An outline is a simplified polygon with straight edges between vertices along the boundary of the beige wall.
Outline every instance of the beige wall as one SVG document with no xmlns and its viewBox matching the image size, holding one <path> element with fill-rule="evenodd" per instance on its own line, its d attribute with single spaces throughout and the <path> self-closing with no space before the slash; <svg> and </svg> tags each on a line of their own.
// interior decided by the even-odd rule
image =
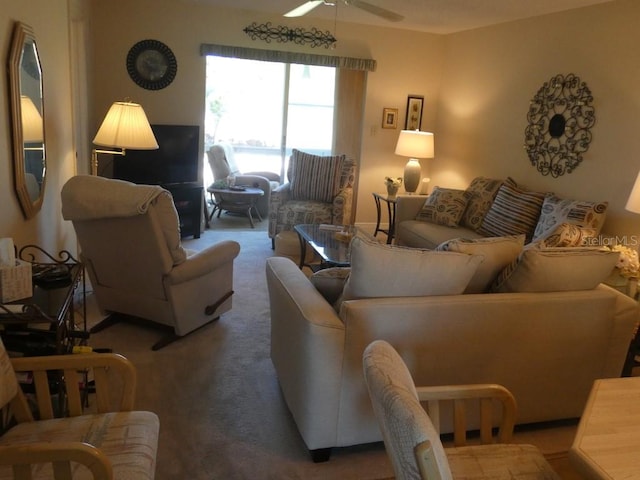
<svg viewBox="0 0 640 480">
<path fill-rule="evenodd" d="M 45 130 L 47 150 L 47 181 L 42 211 L 29 221 L 24 219 L 14 191 L 10 120 L 10 107 L 8 97 L 7 74 L 0 75 L 0 161 L 0 237 L 12 237 L 18 246 L 35 243 L 53 252 L 63 248 L 75 249 L 75 240 L 70 225 L 62 220 L 60 212 L 60 190 L 63 182 L 75 172 L 72 133 L 71 93 L 69 69 L 69 47 L 67 7 L 67 0 L 31 0 L 27 1 L 0 0 L 0 49 L 2 61 L 2 71 L 5 72 L 14 22 L 19 21 L 29 25 L 34 31 L 41 59 L 44 83 L 45 107 Z"/>
<path fill-rule="evenodd" d="M 637 133 L 640 108 L 640 58 L 637 53 L 640 37 L 637 21 L 640 17 L 640 3 L 636 0 L 618 0 L 613 2 L 573 11 L 447 36 L 442 92 L 439 100 L 436 139 L 436 159 L 431 162 L 432 185 L 437 184 L 463 187 L 476 175 L 504 177 L 511 176 L 517 181 L 538 190 L 549 191 L 571 198 L 599 201 L 607 200 L 610 204 L 605 230 L 618 235 L 640 233 L 640 217 L 624 211 L 624 205 L 640 167 L 640 137 Z M 574 73 L 587 83 L 593 94 L 596 122 L 592 129 L 593 141 L 581 164 L 570 174 L 555 178 L 540 175 L 530 163 L 523 147 L 529 101 L 546 80 L 559 73 Z"/>
<path fill-rule="evenodd" d="M 238 10 L 221 9 L 175 0 L 163 0 L 161 10 L 155 0 L 94 0 L 92 4 L 93 75 L 92 84 L 94 109 L 89 130 L 94 133 L 112 101 L 128 97 L 143 105 L 151 123 L 192 123 L 202 125 L 204 114 L 204 58 L 199 55 L 200 43 L 214 43 L 370 58 L 377 60 L 378 70 L 368 75 L 362 155 L 362 167 L 357 217 L 358 222 L 373 222 L 376 216 L 371 191 L 384 191 L 383 179 L 387 175 L 401 175 L 405 160 L 393 154 L 399 130 L 381 129 L 383 107 L 400 108 L 400 122 L 404 124 L 404 112 L 408 93 L 424 95 L 426 100 L 423 127 L 434 128 L 435 110 L 440 78 L 444 37 L 382 28 L 338 25 L 337 32 L 338 44 L 335 50 L 253 41 L 242 30 L 252 22 L 262 23 L 270 21 L 275 25 L 304 26 L 333 31 L 333 22 L 309 22 L 305 19 L 286 19 L 282 17 L 270 17 Z M 178 73 L 173 83 L 162 91 L 147 91 L 136 85 L 128 76 L 125 66 L 126 53 L 136 42 L 148 38 L 157 39 L 167 44 L 177 57 Z"/>
<path fill-rule="evenodd" d="M 436 132 L 436 159 L 423 161 L 423 173 L 433 178 L 431 183 L 462 188 L 476 175 L 511 177 L 528 186 L 575 198 L 610 201 L 610 213 L 606 231 L 619 234 L 636 234 L 640 218 L 624 211 L 624 203 L 640 165 L 636 157 L 640 140 L 635 131 L 640 92 L 637 87 L 640 65 L 635 49 L 640 42 L 640 32 L 633 21 L 640 17 L 640 1 L 621 0 L 583 9 L 443 37 L 388 28 L 338 25 L 336 51 L 250 40 L 241 30 L 253 21 L 295 26 L 311 26 L 333 31 L 333 23 L 267 16 L 235 10 L 219 9 L 179 0 L 164 0 L 160 9 L 156 0 L 93 0 L 87 3 L 61 0 L 0 1 L 3 63 L 6 59 L 13 21 L 22 20 L 35 30 L 44 70 L 49 178 L 42 213 L 25 222 L 13 191 L 8 101 L 5 93 L 0 98 L 3 115 L 0 121 L 0 236 L 13 236 L 18 244 L 36 242 L 50 249 L 74 248 L 70 226 L 60 218 L 59 191 L 65 180 L 74 173 L 73 118 L 78 116 L 79 173 L 88 170 L 90 141 L 110 103 L 127 97 L 143 104 L 152 123 L 203 123 L 204 61 L 199 54 L 200 43 L 205 42 L 375 58 L 379 69 L 368 75 L 357 222 L 369 223 L 375 220 L 371 191 L 383 191 L 383 176 L 401 176 L 405 160 L 392 154 L 399 130 L 380 129 L 383 107 L 399 108 L 403 125 L 407 94 L 425 95 L 423 129 Z M 528 102 L 545 80 L 557 73 L 577 73 L 592 89 L 597 118 L 592 145 L 583 162 L 572 174 L 556 179 L 541 176 L 529 163 L 522 146 Z M 173 84 L 161 91 L 146 91 L 130 81 L 125 68 L 126 53 L 135 42 L 151 37 L 169 44 L 178 59 L 178 74 Z M 88 78 L 72 76 L 70 67 L 82 64 L 77 51 L 69 52 L 69 43 L 86 34 Z M 7 93 L 6 74 L 0 77 L 1 90 Z M 87 16 L 84 11 L 79 5 L 91 5 Z"/>
</svg>

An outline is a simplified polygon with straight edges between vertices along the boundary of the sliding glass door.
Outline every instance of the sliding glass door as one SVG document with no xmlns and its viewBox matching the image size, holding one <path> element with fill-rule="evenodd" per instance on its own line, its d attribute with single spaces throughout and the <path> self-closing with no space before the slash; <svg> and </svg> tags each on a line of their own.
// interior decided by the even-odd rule
<svg viewBox="0 0 640 480">
<path fill-rule="evenodd" d="M 208 55 L 206 72 L 205 153 L 213 143 L 224 142 L 233 146 L 238 166 L 241 172 L 258 171 L 270 171 L 280 174 L 283 181 L 292 148 L 324 155 L 331 154 L 333 141 L 336 71 L 334 67 L 313 66 L 221 57 Z M 206 157 L 204 167 L 205 186 L 212 182 L 212 177 Z"/>
</svg>

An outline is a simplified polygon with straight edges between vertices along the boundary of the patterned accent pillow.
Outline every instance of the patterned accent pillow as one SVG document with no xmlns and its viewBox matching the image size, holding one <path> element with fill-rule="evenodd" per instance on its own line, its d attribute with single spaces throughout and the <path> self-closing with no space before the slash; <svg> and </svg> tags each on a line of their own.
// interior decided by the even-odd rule
<svg viewBox="0 0 640 480">
<path fill-rule="evenodd" d="M 470 194 L 468 203 L 460 223 L 461 226 L 469 228 L 476 231 L 481 227 L 483 219 L 490 208 L 499 189 L 504 180 L 481 177 L 476 177 L 470 184 L 466 191 Z"/>
<path fill-rule="evenodd" d="M 432 193 L 430 194 L 421 210 L 416 216 L 416 220 L 428 222 L 453 227 L 457 227 L 466 207 L 468 199 L 468 195 L 466 191 L 462 190 L 450 189 L 438 187 L 434 187 Z"/>
<path fill-rule="evenodd" d="M 526 236 L 526 243 L 530 242 L 539 218 L 542 205 L 545 197 L 545 193 L 530 191 L 519 185 L 509 177 L 499 189 L 492 205 L 484 218 L 478 233 L 490 237 L 522 234 Z"/>
<path fill-rule="evenodd" d="M 582 227 L 569 223 L 563 223 L 558 225 L 554 229 L 538 239 L 532 241 L 538 243 L 543 247 L 566 247 L 589 246 L 595 243 L 595 239 L 599 232 L 594 228 Z"/>
<path fill-rule="evenodd" d="M 309 200 L 330 203 L 339 190 L 345 155 L 327 156 L 319 156 L 307 153 L 294 149 L 291 158 L 291 199 L 296 200 Z"/>
<path fill-rule="evenodd" d="M 447 251 L 477 255 L 481 255 L 484 259 L 476 271 L 464 293 L 482 293 L 487 292 L 499 273 L 514 261 L 523 250 L 525 237 L 522 233 L 521 235 L 508 236 L 506 237 L 492 237 L 477 239 L 467 239 L 461 238 L 449 240 L 439 245 L 435 250 L 440 251 Z"/>
<path fill-rule="evenodd" d="M 619 253 L 608 249 L 576 247 L 542 248 L 530 247 L 524 249 L 517 259 L 500 273 L 491 288 L 492 292 L 541 292 L 587 290 L 593 289 L 600 283 L 607 278 L 617 263 Z"/>
<path fill-rule="evenodd" d="M 568 199 L 563 199 L 553 194 L 550 194 L 545 197 L 541 210 L 541 214 L 534 233 L 533 242 L 547 236 L 561 224 L 568 223 L 576 225 L 580 227 L 589 227 L 596 230 L 595 237 L 599 233 L 605 220 L 608 202 L 598 202 L 576 201 Z"/>
</svg>

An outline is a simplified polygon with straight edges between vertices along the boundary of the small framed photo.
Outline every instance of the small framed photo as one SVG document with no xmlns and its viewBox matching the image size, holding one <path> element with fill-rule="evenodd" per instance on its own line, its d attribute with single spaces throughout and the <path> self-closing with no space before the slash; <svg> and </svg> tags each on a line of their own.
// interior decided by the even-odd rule
<svg viewBox="0 0 640 480">
<path fill-rule="evenodd" d="M 396 129 L 397 125 L 398 109 L 396 108 L 384 108 L 383 113 L 382 128 L 391 129 Z"/>
<path fill-rule="evenodd" d="M 407 108 L 405 124 L 405 130 L 420 130 L 421 126 L 423 108 L 424 98 L 423 96 L 408 95 Z"/>
</svg>

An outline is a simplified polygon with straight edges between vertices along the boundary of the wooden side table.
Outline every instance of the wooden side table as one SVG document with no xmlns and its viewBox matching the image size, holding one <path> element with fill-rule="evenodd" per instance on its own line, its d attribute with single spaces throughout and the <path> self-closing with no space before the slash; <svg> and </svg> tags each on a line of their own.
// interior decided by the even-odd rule
<svg viewBox="0 0 640 480">
<path fill-rule="evenodd" d="M 378 232 L 381 232 L 387 235 L 387 244 L 391 244 L 393 240 L 395 231 L 396 196 L 390 197 L 386 195 L 377 193 L 373 193 L 374 200 L 376 205 L 377 217 L 376 225 L 373 236 L 376 237 Z M 382 208 L 382 203 L 385 203 L 387 208 L 388 222 L 388 229 L 380 228 Z"/>
</svg>

